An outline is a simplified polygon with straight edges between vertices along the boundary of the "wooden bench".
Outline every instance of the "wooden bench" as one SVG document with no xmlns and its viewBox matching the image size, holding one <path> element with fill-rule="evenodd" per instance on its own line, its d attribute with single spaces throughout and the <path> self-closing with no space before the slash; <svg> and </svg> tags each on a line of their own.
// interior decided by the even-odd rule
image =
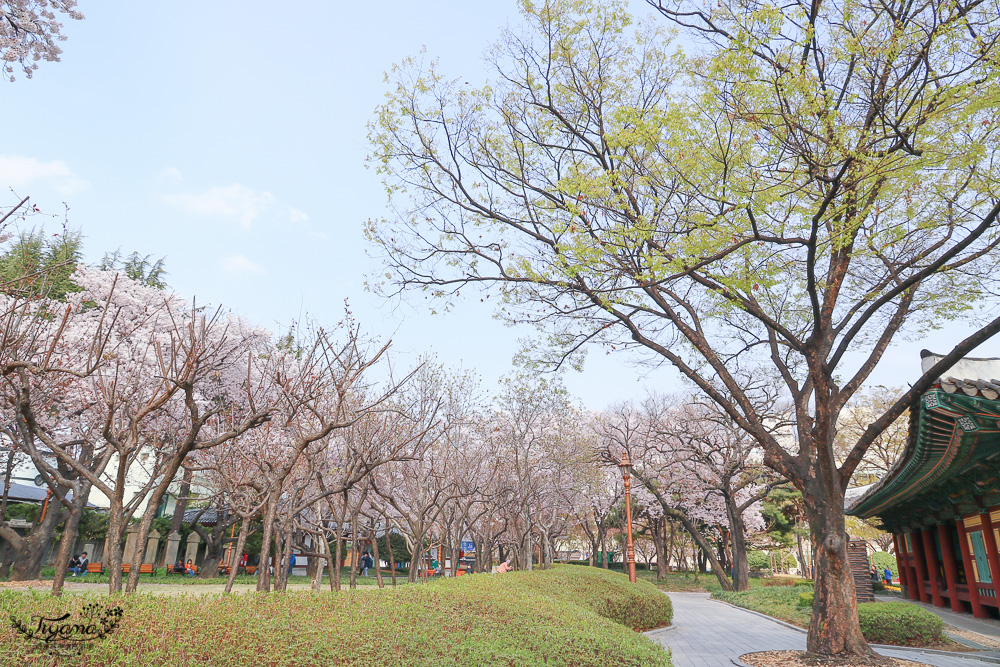
<svg viewBox="0 0 1000 667">
<path fill-rule="evenodd" d="M 245 570 L 246 574 L 250 575 L 254 575 L 256 572 L 257 568 L 258 567 L 254 565 L 250 565 L 245 567 Z"/>
<path fill-rule="evenodd" d="M 139 570 L 140 575 L 144 574 L 148 574 L 155 577 L 156 571 L 152 564 L 141 564 Z M 130 564 L 125 562 L 122 566 L 122 573 L 127 575 L 130 571 Z"/>
<path fill-rule="evenodd" d="M 103 565 L 100 561 L 95 563 L 89 563 L 87 567 L 87 574 L 104 574 Z"/>
</svg>

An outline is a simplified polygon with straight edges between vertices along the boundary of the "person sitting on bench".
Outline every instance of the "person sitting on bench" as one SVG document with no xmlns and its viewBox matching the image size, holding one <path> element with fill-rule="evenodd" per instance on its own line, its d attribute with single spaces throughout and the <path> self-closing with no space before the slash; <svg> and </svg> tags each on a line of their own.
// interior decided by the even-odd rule
<svg viewBox="0 0 1000 667">
<path fill-rule="evenodd" d="M 185 565 L 183 559 L 178 558 L 173 567 L 173 572 L 176 573 L 181 574 L 185 573 Z"/>
<path fill-rule="evenodd" d="M 191 559 L 189 559 L 186 564 L 185 570 L 187 575 L 194 578 L 195 572 L 195 567 L 193 564 Z"/>
<path fill-rule="evenodd" d="M 74 577 L 78 575 L 83 576 L 87 575 L 87 570 L 89 563 L 87 551 L 82 553 L 75 561 L 75 567 L 70 567 Z"/>
</svg>

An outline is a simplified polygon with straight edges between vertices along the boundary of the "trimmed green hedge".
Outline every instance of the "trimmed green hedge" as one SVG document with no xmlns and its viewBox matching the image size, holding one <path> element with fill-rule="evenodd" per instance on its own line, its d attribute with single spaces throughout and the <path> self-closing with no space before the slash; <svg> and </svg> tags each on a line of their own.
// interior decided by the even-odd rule
<svg viewBox="0 0 1000 667">
<path fill-rule="evenodd" d="M 814 593 L 811 591 L 807 591 L 799 594 L 797 606 L 801 608 L 811 608 L 813 604 L 814 600 Z"/>
<path fill-rule="evenodd" d="M 935 614 L 911 604 L 903 602 L 859 603 L 858 614 L 861 628 L 866 639 L 873 643 L 915 646 L 938 644 L 946 640 L 943 621 Z"/>
</svg>

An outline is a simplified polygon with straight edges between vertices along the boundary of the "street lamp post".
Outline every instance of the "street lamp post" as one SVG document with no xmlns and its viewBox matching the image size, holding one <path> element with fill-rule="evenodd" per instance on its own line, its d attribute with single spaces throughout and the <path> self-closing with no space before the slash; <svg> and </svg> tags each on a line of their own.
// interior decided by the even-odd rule
<svg viewBox="0 0 1000 667">
<path fill-rule="evenodd" d="M 630 493 L 632 464 L 628 457 L 627 452 L 623 452 L 622 458 L 619 465 L 623 475 L 625 490 L 626 516 L 627 528 L 627 552 L 628 574 L 630 582 L 635 583 L 636 578 L 635 555 L 633 541 L 633 531 L 631 514 Z"/>
</svg>

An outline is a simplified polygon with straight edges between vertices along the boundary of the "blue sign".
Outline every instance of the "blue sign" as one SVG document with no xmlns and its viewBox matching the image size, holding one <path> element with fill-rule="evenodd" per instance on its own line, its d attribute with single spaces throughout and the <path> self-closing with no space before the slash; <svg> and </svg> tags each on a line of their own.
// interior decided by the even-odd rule
<svg viewBox="0 0 1000 667">
<path fill-rule="evenodd" d="M 475 550 L 475 545 L 473 541 L 469 540 L 462 540 L 461 543 L 461 547 L 460 547 L 463 552 L 471 552 Z"/>
</svg>

